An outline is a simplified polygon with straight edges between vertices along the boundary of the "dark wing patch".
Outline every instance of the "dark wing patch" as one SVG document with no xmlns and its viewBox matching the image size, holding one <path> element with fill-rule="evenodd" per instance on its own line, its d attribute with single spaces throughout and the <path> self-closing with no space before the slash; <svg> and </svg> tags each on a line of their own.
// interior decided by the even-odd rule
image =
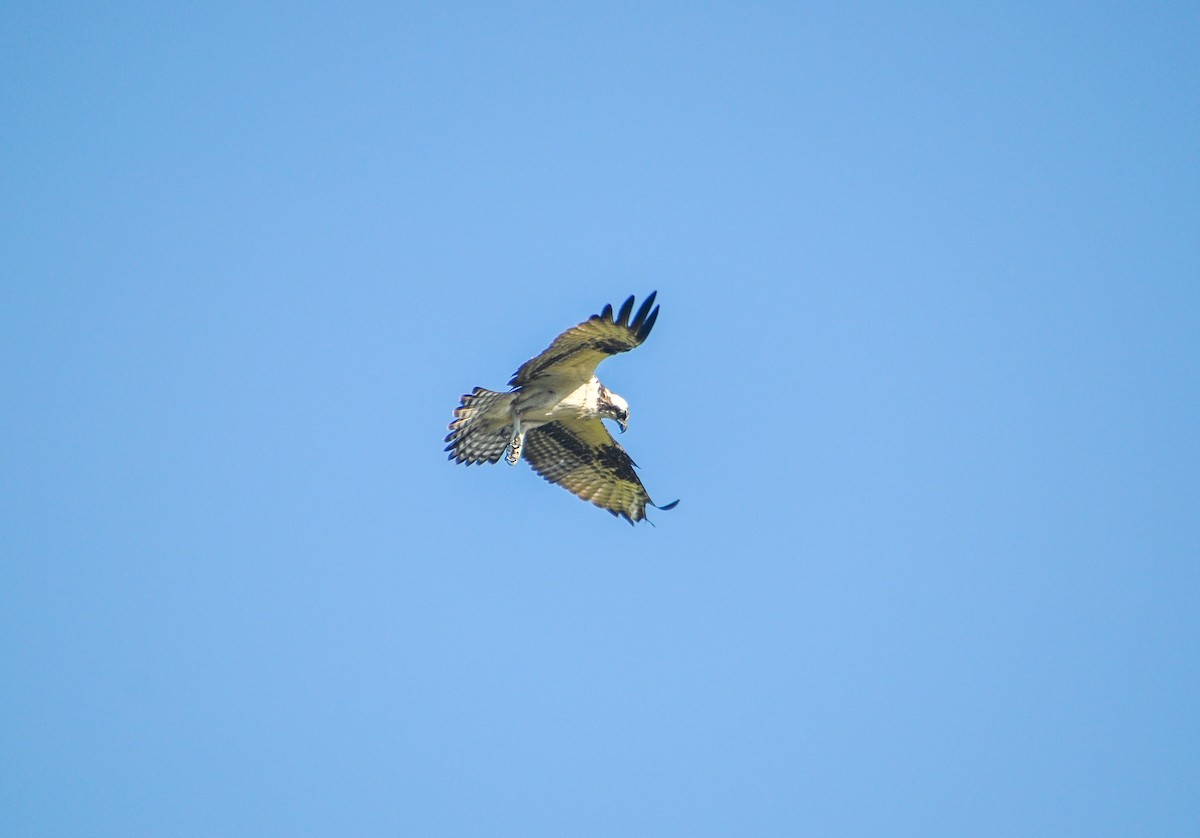
<svg viewBox="0 0 1200 838">
<path fill-rule="evenodd" d="M 562 486 L 577 496 L 628 520 L 631 524 L 644 518 L 647 504 L 653 505 L 643 485 L 634 470 L 635 463 L 614 439 L 599 419 L 555 421 L 528 431 L 525 438 L 524 456 L 536 472 L 548 481 Z"/>
<path fill-rule="evenodd" d="M 606 357 L 633 349 L 645 340 L 657 319 L 659 309 L 654 304 L 656 292 L 652 292 L 643 302 L 631 321 L 635 296 L 630 296 L 621 307 L 615 319 L 612 306 L 608 305 L 598 314 L 559 335 L 544 352 L 522 365 L 509 382 L 509 386 L 523 386 L 541 375 L 562 373 L 572 369 L 582 382 L 590 379 L 599 363 Z"/>
</svg>

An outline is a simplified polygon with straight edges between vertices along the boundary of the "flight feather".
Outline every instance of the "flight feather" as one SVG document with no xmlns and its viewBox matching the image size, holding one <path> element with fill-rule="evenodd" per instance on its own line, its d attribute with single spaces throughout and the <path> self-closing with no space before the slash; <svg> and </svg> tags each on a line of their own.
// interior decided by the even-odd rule
<svg viewBox="0 0 1200 838">
<path fill-rule="evenodd" d="M 653 292 L 645 300 L 630 321 L 635 298 L 630 295 L 614 318 L 612 305 L 606 305 L 600 314 L 596 314 L 558 336 L 547 349 L 521 366 L 509 381 L 509 386 L 523 386 L 543 375 L 559 375 L 575 377 L 584 382 L 593 375 L 598 364 L 607 357 L 628 351 L 640 345 L 650 333 L 656 321 L 659 309 L 654 304 L 657 292 Z"/>
</svg>

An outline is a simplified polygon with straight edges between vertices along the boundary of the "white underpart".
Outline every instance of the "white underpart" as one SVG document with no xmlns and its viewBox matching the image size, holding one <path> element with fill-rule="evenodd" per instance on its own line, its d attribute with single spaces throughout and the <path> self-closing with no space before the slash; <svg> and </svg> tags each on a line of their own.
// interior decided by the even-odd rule
<svg viewBox="0 0 1200 838">
<path fill-rule="evenodd" d="M 525 434 L 530 430 L 556 420 L 566 418 L 595 418 L 603 415 L 600 410 L 600 396 L 601 384 L 594 376 L 582 384 L 577 383 L 579 378 L 548 376 L 526 385 L 522 388 L 512 406 L 511 440 L 506 458 L 509 463 L 515 465 L 519 459 Z M 609 398 L 617 406 L 627 411 L 628 406 L 624 399 L 610 391 Z"/>
</svg>

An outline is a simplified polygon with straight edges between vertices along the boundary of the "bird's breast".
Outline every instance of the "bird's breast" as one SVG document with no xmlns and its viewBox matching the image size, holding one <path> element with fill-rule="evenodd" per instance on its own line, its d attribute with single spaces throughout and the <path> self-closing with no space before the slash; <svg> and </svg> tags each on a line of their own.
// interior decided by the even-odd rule
<svg viewBox="0 0 1200 838">
<path fill-rule="evenodd" d="M 569 417 L 576 418 L 587 414 L 587 387 L 583 386 L 566 391 L 550 386 L 542 386 L 532 385 L 522 390 L 515 403 L 515 409 L 523 421 L 538 421 L 547 422 Z"/>
</svg>

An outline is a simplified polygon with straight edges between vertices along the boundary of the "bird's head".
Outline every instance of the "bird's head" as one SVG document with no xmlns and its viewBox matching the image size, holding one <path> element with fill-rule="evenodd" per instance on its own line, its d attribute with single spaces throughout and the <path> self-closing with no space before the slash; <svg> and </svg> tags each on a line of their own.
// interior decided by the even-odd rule
<svg viewBox="0 0 1200 838">
<path fill-rule="evenodd" d="M 622 433 L 627 430 L 629 414 L 629 405 L 624 399 L 615 393 L 606 392 L 608 399 L 605 412 L 606 416 L 615 420 L 618 424 Z"/>
</svg>

